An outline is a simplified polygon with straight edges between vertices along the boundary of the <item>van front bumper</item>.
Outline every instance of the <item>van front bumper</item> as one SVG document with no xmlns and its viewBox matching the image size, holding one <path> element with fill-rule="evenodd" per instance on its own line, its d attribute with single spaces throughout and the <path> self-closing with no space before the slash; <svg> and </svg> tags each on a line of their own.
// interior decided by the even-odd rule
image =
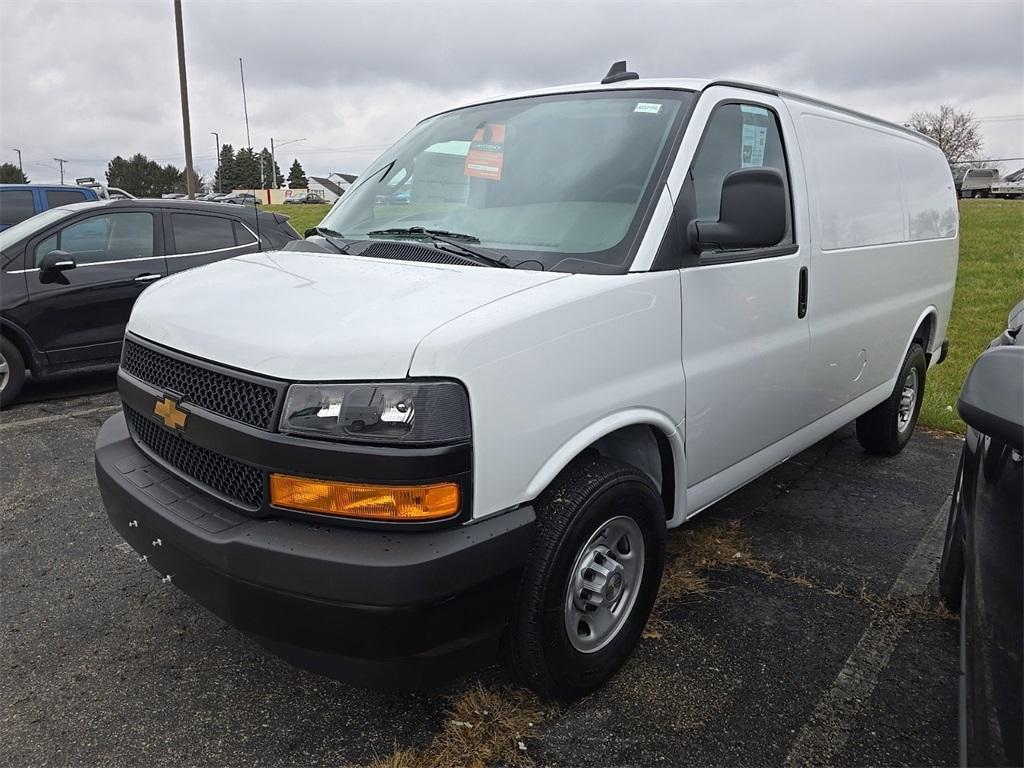
<svg viewBox="0 0 1024 768">
<path fill-rule="evenodd" d="M 432 686 L 493 660 L 502 631 L 508 622 L 532 534 L 534 512 L 528 505 L 479 522 L 441 530 L 403 532 L 348 528 L 294 519 L 249 517 L 184 484 L 144 455 L 130 438 L 123 412 L 105 422 L 96 440 L 96 471 L 102 498 L 113 526 L 158 574 L 229 623 L 292 663 L 354 684 L 403 689 Z"/>
</svg>

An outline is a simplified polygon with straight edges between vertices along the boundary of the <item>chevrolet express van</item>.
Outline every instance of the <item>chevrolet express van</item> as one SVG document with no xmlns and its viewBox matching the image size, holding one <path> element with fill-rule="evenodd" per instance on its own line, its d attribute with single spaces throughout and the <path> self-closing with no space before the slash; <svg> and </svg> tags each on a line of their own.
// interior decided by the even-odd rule
<svg viewBox="0 0 1024 768">
<path fill-rule="evenodd" d="M 95 448 L 99 486 L 113 526 L 163 578 L 291 662 L 364 685 L 408 687 L 428 684 L 501 655 L 515 677 L 546 696 L 571 699 L 598 687 L 620 667 L 638 641 L 659 588 L 668 530 L 855 418 L 859 440 L 869 453 L 896 455 L 913 434 L 929 368 L 942 360 L 958 257 L 958 210 L 949 167 L 935 143 L 911 130 L 819 101 L 759 86 L 696 79 L 640 80 L 620 64 L 601 82 L 554 88 L 473 104 L 426 118 L 370 166 L 308 239 L 278 251 L 245 255 L 161 280 L 139 297 L 127 330 L 118 379 L 124 408 L 101 428 Z"/>
</svg>

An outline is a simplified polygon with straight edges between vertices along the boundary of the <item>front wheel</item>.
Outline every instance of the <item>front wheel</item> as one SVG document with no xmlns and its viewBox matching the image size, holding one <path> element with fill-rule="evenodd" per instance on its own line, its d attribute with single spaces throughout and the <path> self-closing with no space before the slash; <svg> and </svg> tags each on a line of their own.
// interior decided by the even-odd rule
<svg viewBox="0 0 1024 768">
<path fill-rule="evenodd" d="M 646 624 L 660 585 L 665 553 L 665 513 L 662 501 L 650 478 L 632 466 L 599 455 L 582 459 L 565 470 L 537 500 L 537 533 L 524 573 L 506 645 L 506 663 L 514 677 L 543 696 L 564 700 L 578 699 L 611 678 L 632 652 Z"/>
<path fill-rule="evenodd" d="M 863 448 L 870 453 L 891 456 L 900 452 L 909 441 L 914 431 L 923 399 L 927 362 L 923 349 L 920 344 L 912 343 L 900 370 L 894 391 L 885 401 L 857 419 L 856 424 L 857 437 Z"/>
<path fill-rule="evenodd" d="M 25 363 L 19 350 L 7 337 L 0 337 L 0 407 L 5 407 L 12 403 L 21 391 L 24 382 L 25 372 Z"/>
</svg>

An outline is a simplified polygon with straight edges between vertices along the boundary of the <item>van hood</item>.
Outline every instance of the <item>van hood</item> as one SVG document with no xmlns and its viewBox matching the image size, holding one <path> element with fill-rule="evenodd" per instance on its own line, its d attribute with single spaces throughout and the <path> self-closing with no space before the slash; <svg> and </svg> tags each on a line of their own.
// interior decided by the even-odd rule
<svg viewBox="0 0 1024 768">
<path fill-rule="evenodd" d="M 135 304 L 128 327 L 130 332 L 173 349 L 228 366 L 281 379 L 311 381 L 320 380 L 397 379 L 407 375 L 416 346 L 432 330 L 457 317 L 506 296 L 567 276 L 563 273 L 383 260 L 365 257 L 292 251 L 276 251 L 240 256 L 166 278 L 146 289 Z"/>
</svg>

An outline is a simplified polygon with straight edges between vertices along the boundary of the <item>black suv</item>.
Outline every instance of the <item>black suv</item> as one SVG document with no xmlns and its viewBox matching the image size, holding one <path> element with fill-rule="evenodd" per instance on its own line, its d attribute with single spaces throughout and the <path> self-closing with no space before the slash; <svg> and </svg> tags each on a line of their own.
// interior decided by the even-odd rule
<svg viewBox="0 0 1024 768">
<path fill-rule="evenodd" d="M 0 406 L 9 404 L 21 389 L 26 369 L 36 378 L 115 366 L 120 356 L 122 338 L 134 301 L 146 286 L 168 275 L 230 257 L 261 250 L 276 249 L 299 237 L 284 216 L 243 207 L 183 200 L 138 200 L 106 200 L 53 208 L 0 232 Z"/>
</svg>

